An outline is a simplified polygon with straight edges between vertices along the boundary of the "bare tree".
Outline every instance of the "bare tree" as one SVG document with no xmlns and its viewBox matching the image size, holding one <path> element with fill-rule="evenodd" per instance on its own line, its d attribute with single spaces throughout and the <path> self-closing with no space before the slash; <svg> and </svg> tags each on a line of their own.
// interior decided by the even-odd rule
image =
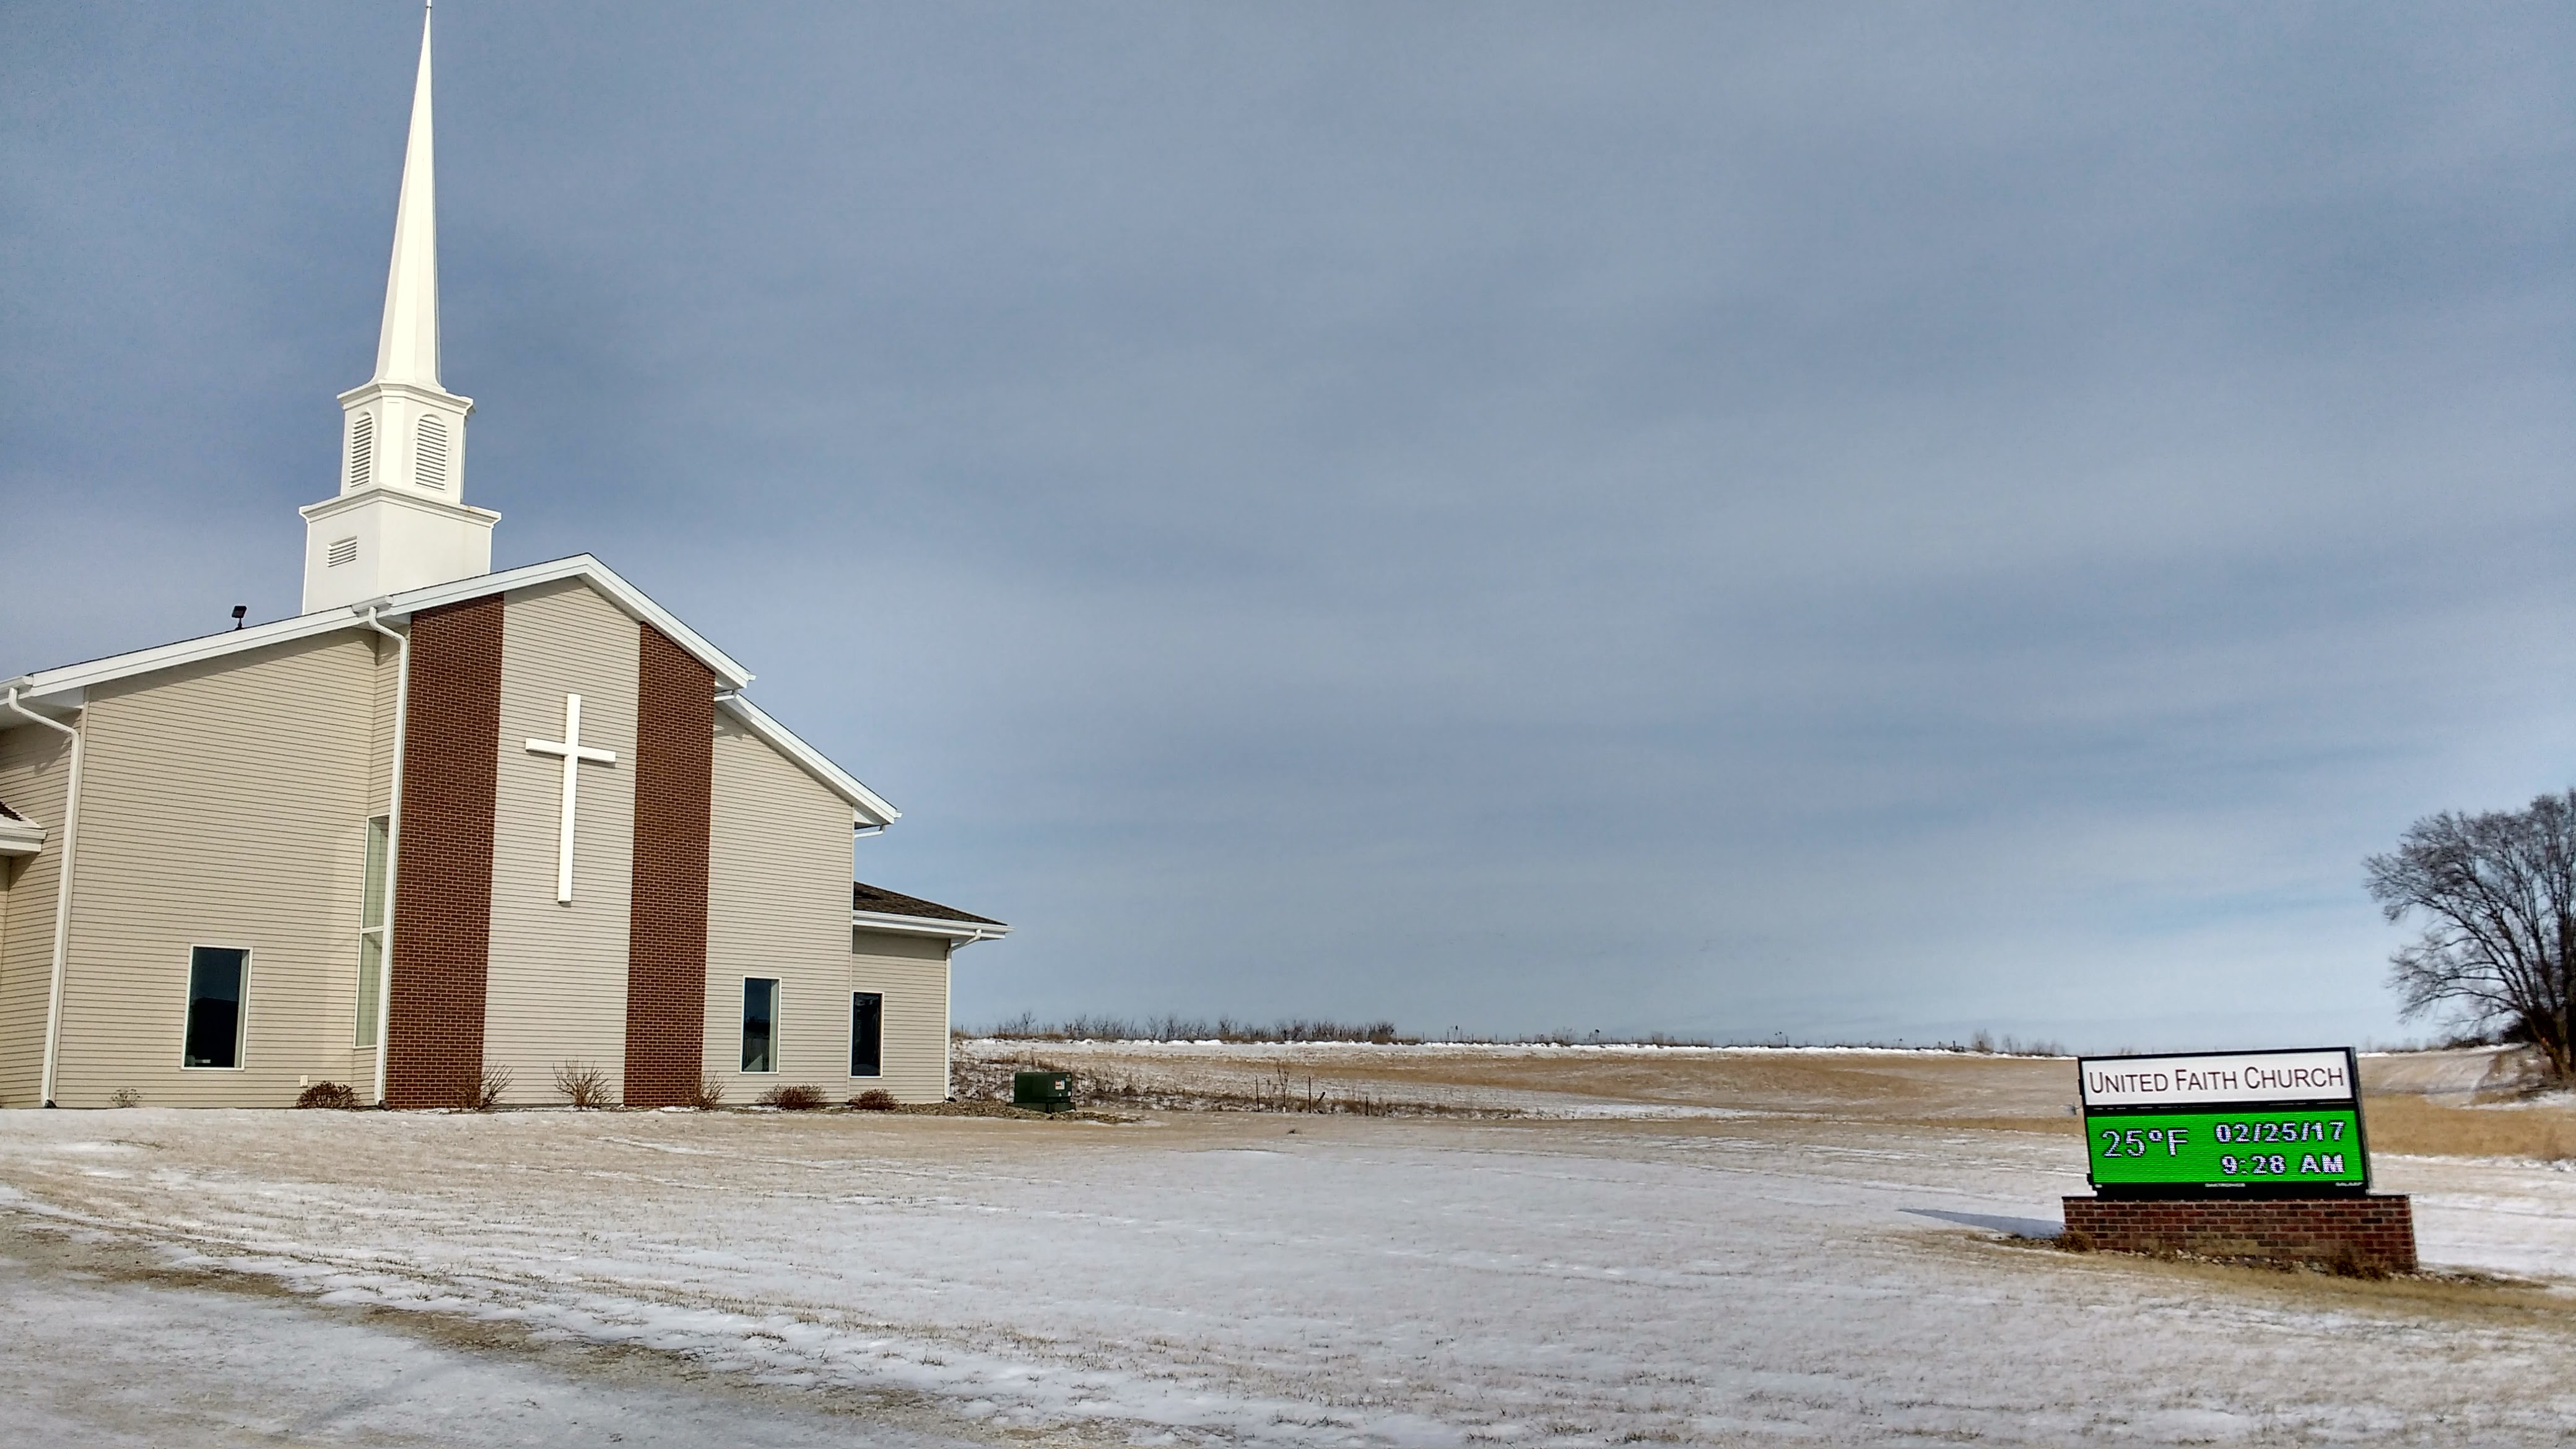
<svg viewBox="0 0 2576 1449">
<path fill-rule="evenodd" d="M 2527 810 L 2466 815 L 2448 811 L 2419 820 L 2402 836 L 2396 851 L 2366 860 L 2369 891 L 2392 923 L 2417 914 L 2427 921 L 2420 938 L 2393 954 L 2390 984 L 2401 997 L 2401 1015 L 2412 1018 L 2444 1006 L 2470 1027 L 2503 1030 L 2536 1046 L 2559 1081 L 2576 1075 L 2576 921 L 2576 791 L 2536 798 Z"/>
</svg>

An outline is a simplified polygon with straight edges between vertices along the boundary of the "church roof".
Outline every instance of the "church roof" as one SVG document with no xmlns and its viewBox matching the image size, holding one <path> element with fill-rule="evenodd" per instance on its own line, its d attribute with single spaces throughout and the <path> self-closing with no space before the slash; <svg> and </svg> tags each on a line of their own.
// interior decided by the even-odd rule
<svg viewBox="0 0 2576 1449">
<path fill-rule="evenodd" d="M 1000 927 L 1003 923 L 930 901 L 859 882 L 853 882 L 853 910 L 864 913 L 950 921 Z"/>
<path fill-rule="evenodd" d="M 0 682 L 0 688 L 29 704 L 61 710 L 79 708 L 91 687 L 288 642 L 366 626 L 369 617 L 397 624 L 424 610 L 564 580 L 579 579 L 632 619 L 648 623 L 709 669 L 720 686 L 718 706 L 846 801 L 871 824 L 882 825 L 901 817 L 897 809 L 738 693 L 756 676 L 592 555 L 583 555 L 423 587 L 372 600 L 133 652 L 33 672 Z"/>
<path fill-rule="evenodd" d="M 0 688 L 17 689 L 25 699 L 78 706 L 80 690 L 117 680 L 364 625 L 368 615 L 399 623 L 419 611 L 567 579 L 580 579 L 633 619 L 652 624 L 715 674 L 723 689 L 740 689 L 756 677 L 592 555 L 582 555 L 440 583 L 371 600 L 208 635 L 162 646 L 39 671 L 0 681 Z"/>
<path fill-rule="evenodd" d="M 0 801 L 0 821 L 7 821 L 25 823 L 24 818 L 9 808 L 4 801 Z"/>
</svg>

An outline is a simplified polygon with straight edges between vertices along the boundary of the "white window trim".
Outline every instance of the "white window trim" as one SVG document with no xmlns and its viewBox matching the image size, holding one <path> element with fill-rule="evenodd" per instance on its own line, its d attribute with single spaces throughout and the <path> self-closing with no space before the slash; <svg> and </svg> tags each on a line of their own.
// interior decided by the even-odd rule
<svg viewBox="0 0 2576 1449">
<path fill-rule="evenodd" d="M 741 1061 L 740 1026 L 747 1022 L 748 984 L 754 980 L 767 981 L 772 984 L 770 1011 L 770 1053 L 773 1065 L 766 1071 L 738 1067 L 739 1075 L 778 1076 L 783 1071 L 783 1053 L 781 1049 L 781 1024 L 783 1015 L 784 978 L 746 976 L 737 1014 L 736 1063 Z"/>
<path fill-rule="evenodd" d="M 191 942 L 188 947 L 187 969 L 183 977 L 180 1070 L 196 1072 L 238 1072 L 247 1070 L 247 1049 L 250 1021 L 249 985 L 253 974 L 255 951 L 251 946 L 217 942 Z M 186 993 L 193 981 L 193 955 L 197 949 L 232 950 L 243 953 L 236 1026 L 236 1064 L 231 1067 L 192 1066 L 188 1064 L 186 1040 L 191 999 Z"/>
<path fill-rule="evenodd" d="M 851 1081 L 882 1081 L 885 1077 L 885 1033 L 884 1029 L 886 994 L 883 990 L 868 991 L 852 988 L 852 1004 L 849 1049 L 845 1054 L 845 1062 L 854 1063 L 856 1054 L 856 997 L 864 995 L 873 995 L 878 999 L 879 1017 L 878 1070 L 871 1074 L 861 1074 L 851 1070 L 848 1075 Z"/>
<path fill-rule="evenodd" d="M 351 1051 L 373 1051 L 378 1043 L 364 1039 L 369 1030 L 382 1031 L 384 993 L 389 974 L 389 963 L 385 949 L 386 930 L 393 907 L 388 878 L 379 903 L 386 916 L 370 926 L 364 919 L 365 857 L 365 835 L 380 819 L 387 823 L 386 874 L 391 875 L 391 816 L 387 815 L 366 816 L 362 826 L 361 863 L 361 921 L 356 934 L 359 950 L 358 1000 L 353 1005 L 351 1032 Z M 377 947 L 377 1008 L 372 1021 L 356 1007 L 364 1005 L 364 946 L 371 936 Z"/>
</svg>

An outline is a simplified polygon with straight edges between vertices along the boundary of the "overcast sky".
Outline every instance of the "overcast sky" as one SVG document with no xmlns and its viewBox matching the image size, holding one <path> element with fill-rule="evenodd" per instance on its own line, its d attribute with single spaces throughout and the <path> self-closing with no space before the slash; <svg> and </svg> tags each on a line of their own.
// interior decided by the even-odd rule
<svg viewBox="0 0 2576 1449">
<path fill-rule="evenodd" d="M 1093 1012 L 1388 1017 L 1418 1033 L 1579 1030 L 1922 1041 L 1986 1028 L 2091 1048 L 2353 1042 L 2429 1032 L 2395 1021 L 2360 860 L 2430 810 L 2505 807 L 2575 783 L 2576 13 L 2563 6 L 555 4 L 454 0 L 437 17 L 445 382 L 475 400 L 464 496 L 501 512 L 496 567 L 593 551 L 761 674 L 754 697 L 908 812 L 859 853 L 863 878 L 1010 920 L 1017 934 L 959 957 L 958 1019 Z M 371 371 L 419 21 L 406 3 L 0 7 L 0 675 L 293 612 L 306 504 L 335 491 L 339 393 Z"/>
</svg>

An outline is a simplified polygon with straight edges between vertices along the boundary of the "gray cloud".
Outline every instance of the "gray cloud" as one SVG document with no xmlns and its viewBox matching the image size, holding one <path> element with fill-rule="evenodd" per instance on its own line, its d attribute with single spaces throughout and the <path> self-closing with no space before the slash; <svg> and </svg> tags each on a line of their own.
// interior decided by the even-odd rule
<svg viewBox="0 0 2576 1449">
<path fill-rule="evenodd" d="M 861 857 L 870 877 L 1012 918 L 1023 934 L 960 958 L 959 1010 L 1391 1014 L 1409 1025 L 1930 1037 L 1988 1025 L 2103 1047 L 2390 1035 L 2382 927 L 2359 890 L 2357 860 L 2427 809 L 2512 803 L 2567 782 L 2571 246 L 2570 22 L 2560 10 L 1818 8 L 500 7 L 459 0 L 439 16 L 446 378 L 478 400 L 467 487 L 503 513 L 502 562 L 595 550 L 762 671 L 760 697 L 911 812 Z M 0 644 L 29 666 L 212 628 L 231 602 L 292 609 L 301 504 L 329 489 L 333 407 L 371 358 L 416 16 L 402 8 L 234 6 L 188 14 L 12 11 L 0 50 L 1 374 L 15 577 Z"/>
</svg>

